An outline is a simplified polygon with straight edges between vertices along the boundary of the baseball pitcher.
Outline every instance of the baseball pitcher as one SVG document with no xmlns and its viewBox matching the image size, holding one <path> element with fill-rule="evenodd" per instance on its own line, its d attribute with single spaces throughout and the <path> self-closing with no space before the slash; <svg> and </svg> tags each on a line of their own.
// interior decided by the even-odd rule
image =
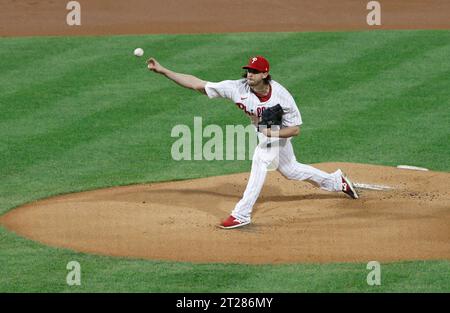
<svg viewBox="0 0 450 313">
<path fill-rule="evenodd" d="M 277 170 L 288 179 L 309 181 L 324 190 L 335 192 L 342 191 L 352 198 L 357 199 L 358 195 L 352 183 L 339 169 L 332 173 L 327 173 L 311 166 L 297 162 L 291 142 L 292 137 L 299 135 L 302 121 L 300 112 L 292 96 L 283 86 L 272 79 L 269 73 L 270 67 L 269 63 L 263 56 L 255 56 L 250 58 L 248 64 L 242 67 L 247 71 L 244 78 L 236 80 L 227 80 L 219 82 L 208 82 L 191 75 L 178 73 L 168 69 L 159 64 L 155 58 L 150 58 L 147 62 L 149 70 L 163 75 L 184 87 L 199 91 L 211 98 L 225 98 L 232 101 L 251 118 L 253 124 L 259 133 L 259 138 L 266 144 L 258 144 L 253 155 L 251 171 L 247 186 L 242 198 L 236 205 L 230 216 L 219 225 L 223 229 L 231 229 L 240 227 L 250 224 L 253 207 L 262 189 L 269 166 L 277 158 Z M 279 149 L 273 149 L 272 145 L 275 141 Z"/>
</svg>

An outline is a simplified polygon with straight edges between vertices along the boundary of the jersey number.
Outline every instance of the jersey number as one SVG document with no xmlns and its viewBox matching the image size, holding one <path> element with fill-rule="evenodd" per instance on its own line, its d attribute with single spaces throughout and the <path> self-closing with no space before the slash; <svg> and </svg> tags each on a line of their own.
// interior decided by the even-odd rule
<svg viewBox="0 0 450 313">
<path fill-rule="evenodd" d="M 260 117 L 261 117 L 261 116 L 263 112 L 266 108 L 264 107 L 258 107 L 257 110 L 257 116 Z"/>
</svg>

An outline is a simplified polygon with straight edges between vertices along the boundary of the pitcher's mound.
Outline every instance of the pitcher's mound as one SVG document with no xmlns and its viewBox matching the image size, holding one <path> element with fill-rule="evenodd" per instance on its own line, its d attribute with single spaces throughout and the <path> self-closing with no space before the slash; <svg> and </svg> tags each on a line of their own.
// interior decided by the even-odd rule
<svg viewBox="0 0 450 313">
<path fill-rule="evenodd" d="M 200 262 L 267 263 L 320 262 L 353 262 L 438 259 L 450 259 L 450 175 L 446 173 L 414 171 L 380 166 L 340 163 L 315 165 L 329 173 L 340 167 L 354 182 L 394 187 L 385 191 L 361 190 L 359 200 L 352 200 L 342 193 L 332 193 L 320 190 L 305 182 L 289 181 L 276 172 L 270 172 L 261 195 L 255 207 L 252 224 L 241 229 L 223 230 L 216 227 L 220 220 L 227 217 L 245 189 L 249 173 L 191 180 L 112 188 L 61 196 L 32 203 L 13 210 L 1 217 L 0 223 L 18 234 L 49 245 L 68 248 L 89 253 L 161 260 Z"/>
</svg>

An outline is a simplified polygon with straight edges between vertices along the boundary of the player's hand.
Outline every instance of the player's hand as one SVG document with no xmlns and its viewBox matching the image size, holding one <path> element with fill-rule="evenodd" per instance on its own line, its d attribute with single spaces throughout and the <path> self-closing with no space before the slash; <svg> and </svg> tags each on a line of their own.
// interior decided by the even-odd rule
<svg viewBox="0 0 450 313">
<path fill-rule="evenodd" d="M 271 137 L 271 128 L 267 128 L 266 126 L 261 126 L 260 128 L 260 132 L 266 136 L 267 137 Z"/>
<path fill-rule="evenodd" d="M 148 69 L 157 73 L 162 73 L 164 69 L 164 67 L 159 64 L 160 63 L 155 60 L 157 59 L 151 58 L 147 60 Z"/>
</svg>

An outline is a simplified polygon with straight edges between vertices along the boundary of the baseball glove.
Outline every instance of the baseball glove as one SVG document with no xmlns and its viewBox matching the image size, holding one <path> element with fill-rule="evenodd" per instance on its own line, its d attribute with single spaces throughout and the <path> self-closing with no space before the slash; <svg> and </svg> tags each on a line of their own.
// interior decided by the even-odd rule
<svg viewBox="0 0 450 313">
<path fill-rule="evenodd" d="M 277 106 L 270 107 L 264 110 L 261 117 L 261 120 L 258 125 L 258 129 L 260 126 L 265 127 L 269 128 L 273 125 L 279 125 L 279 127 L 282 123 L 283 110 L 280 104 L 275 105 Z"/>
</svg>

